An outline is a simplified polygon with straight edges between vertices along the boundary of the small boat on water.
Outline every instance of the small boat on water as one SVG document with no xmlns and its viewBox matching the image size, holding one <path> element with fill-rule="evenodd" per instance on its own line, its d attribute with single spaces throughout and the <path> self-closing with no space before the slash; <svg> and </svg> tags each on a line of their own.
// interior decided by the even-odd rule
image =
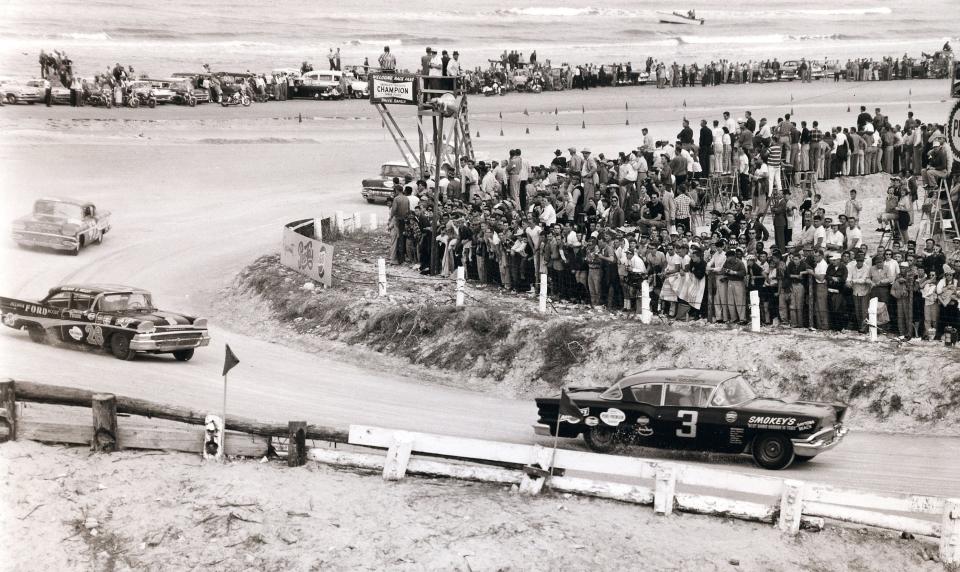
<svg viewBox="0 0 960 572">
<path fill-rule="evenodd" d="M 689 25 L 704 25 L 704 19 L 696 17 L 695 11 L 691 10 L 685 14 L 677 12 L 657 12 L 660 23 L 668 24 Z"/>
</svg>

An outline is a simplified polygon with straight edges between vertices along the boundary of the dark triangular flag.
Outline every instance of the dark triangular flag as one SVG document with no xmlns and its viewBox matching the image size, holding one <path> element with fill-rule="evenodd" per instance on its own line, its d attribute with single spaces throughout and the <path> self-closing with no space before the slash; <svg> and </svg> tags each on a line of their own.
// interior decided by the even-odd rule
<svg viewBox="0 0 960 572">
<path fill-rule="evenodd" d="M 555 115 L 558 115 L 558 108 L 555 107 Z"/>
<path fill-rule="evenodd" d="M 559 405 L 559 420 L 576 423 L 582 420 L 583 416 L 578 405 L 571 399 L 565 390 L 561 393 Z"/>
<path fill-rule="evenodd" d="M 629 107 L 628 102 L 625 102 L 625 109 L 628 110 L 629 110 Z"/>
<path fill-rule="evenodd" d="M 225 345 L 225 354 L 223 371 L 222 375 L 226 376 L 229 371 L 239 363 L 239 360 L 236 356 L 232 351 L 229 345 Z"/>
<path fill-rule="evenodd" d="M 529 116 L 528 110 L 525 108 L 523 112 L 523 113 L 525 116 Z"/>
</svg>

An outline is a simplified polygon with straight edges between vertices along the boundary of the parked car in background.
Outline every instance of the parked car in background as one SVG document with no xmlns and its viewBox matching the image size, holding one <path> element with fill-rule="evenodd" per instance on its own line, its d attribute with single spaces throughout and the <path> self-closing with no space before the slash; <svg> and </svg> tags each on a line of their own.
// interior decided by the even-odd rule
<svg viewBox="0 0 960 572">
<path fill-rule="evenodd" d="M 825 77 L 824 68 L 822 64 L 815 62 L 809 62 L 811 73 L 811 80 L 820 80 Z"/>
<path fill-rule="evenodd" d="M 158 310 L 153 304 L 151 293 L 143 289 L 119 285 L 80 284 L 59 286 L 50 289 L 48 295 L 39 302 L 0 297 L 0 311 L 4 325 L 19 330 L 27 330 L 32 341 L 43 343 L 52 337 L 66 343 L 107 348 L 117 359 L 130 360 L 138 353 L 172 353 L 177 361 L 188 361 L 193 357 L 195 348 L 208 345 L 210 340 L 206 319 Z"/>
<path fill-rule="evenodd" d="M 321 100 L 336 99 L 341 99 L 345 97 L 346 89 L 346 82 L 342 71 L 334 70 L 315 70 L 306 73 L 297 78 L 293 78 L 293 82 L 288 92 L 290 98 Z"/>
<path fill-rule="evenodd" d="M 158 104 L 165 104 L 174 103 L 177 94 L 175 89 L 172 86 L 172 81 L 169 79 L 142 79 L 154 89 L 153 94 Z"/>
<path fill-rule="evenodd" d="M 32 104 L 44 101 L 45 95 L 42 79 L 34 79 L 23 82 L 6 82 L 2 84 L 2 92 L 5 103 L 10 105 L 21 103 Z"/>
<path fill-rule="evenodd" d="M 77 255 L 83 247 L 95 243 L 101 243 L 105 234 L 111 229 L 110 212 L 97 209 L 93 203 L 60 198 L 39 198 L 34 204 L 33 212 L 12 222 L 12 238 L 21 247 L 41 247 L 67 251 L 73 255 Z"/>
<path fill-rule="evenodd" d="M 384 202 L 388 205 L 392 204 L 394 195 L 393 188 L 393 180 L 396 176 L 402 185 L 407 175 L 417 179 L 417 170 L 403 161 L 389 161 L 382 164 L 379 176 L 362 179 L 362 197 L 370 203 Z"/>
<path fill-rule="evenodd" d="M 799 78 L 798 72 L 799 66 L 799 61 L 795 60 L 788 60 L 781 63 L 779 78 L 781 80 L 793 81 Z"/>
<path fill-rule="evenodd" d="M 560 396 L 535 399 L 540 417 L 534 431 L 542 435 L 556 435 L 559 426 L 559 437 L 574 438 L 582 435 L 588 447 L 597 452 L 608 453 L 626 445 L 667 449 L 677 449 L 751 455 L 759 466 L 773 470 L 783 469 L 794 463 L 805 462 L 839 444 L 848 430 L 842 425 L 847 407 L 843 404 L 797 401 L 757 397 L 748 383 L 739 373 L 704 369 L 657 369 L 627 375 L 608 387 L 569 388 L 568 395 L 581 415 L 574 418 L 564 417 L 558 422 Z"/>
</svg>

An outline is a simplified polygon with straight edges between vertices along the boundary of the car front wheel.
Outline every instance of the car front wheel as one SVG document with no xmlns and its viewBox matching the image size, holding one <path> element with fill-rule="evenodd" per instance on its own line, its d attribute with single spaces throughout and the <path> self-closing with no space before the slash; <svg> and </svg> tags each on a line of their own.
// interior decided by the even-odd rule
<svg viewBox="0 0 960 572">
<path fill-rule="evenodd" d="M 130 336 L 125 334 L 118 333 L 111 337 L 110 342 L 111 353 L 118 359 L 125 360 L 132 360 L 134 357 L 136 352 L 130 348 Z"/>
<path fill-rule="evenodd" d="M 617 432 L 615 428 L 603 425 L 596 425 L 587 429 L 584 433 L 584 440 L 590 450 L 599 453 L 610 453 L 618 449 L 620 444 Z"/>
<path fill-rule="evenodd" d="M 185 362 L 190 360 L 194 354 L 194 348 L 188 348 L 190 349 L 179 350 L 172 352 L 176 360 Z"/>
<path fill-rule="evenodd" d="M 38 325 L 34 325 L 27 328 L 30 340 L 36 343 L 42 344 L 47 342 L 47 331 L 43 328 Z"/>
<path fill-rule="evenodd" d="M 779 470 L 787 468 L 794 460 L 795 456 L 792 442 L 784 435 L 772 433 L 766 433 L 757 437 L 753 445 L 753 456 L 758 465 L 765 469 L 774 470 Z"/>
</svg>

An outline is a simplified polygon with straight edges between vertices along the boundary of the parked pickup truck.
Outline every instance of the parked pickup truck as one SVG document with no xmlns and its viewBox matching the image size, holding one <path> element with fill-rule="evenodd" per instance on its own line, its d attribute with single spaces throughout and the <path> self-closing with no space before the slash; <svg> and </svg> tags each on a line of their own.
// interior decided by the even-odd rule
<svg viewBox="0 0 960 572">
<path fill-rule="evenodd" d="M 195 348 L 208 345 L 210 341 L 206 319 L 160 310 L 154 307 L 151 294 L 146 290 L 127 286 L 107 284 L 75 284 L 53 287 L 41 301 L 31 301 L 0 297 L 0 312 L 3 324 L 17 330 L 27 330 L 31 340 L 42 344 L 51 337 L 66 343 L 107 348 L 117 359 L 130 360 L 138 353 L 172 353 L 177 361 L 189 361 L 193 356 Z"/>
<path fill-rule="evenodd" d="M 40 247 L 64 250 L 73 255 L 77 255 L 82 247 L 95 243 L 101 243 L 104 236 L 111 228 L 110 212 L 97 209 L 93 203 L 68 199 L 50 197 L 38 199 L 34 204 L 33 212 L 17 219 L 12 222 L 12 237 L 17 244 L 24 247 Z"/>
</svg>

